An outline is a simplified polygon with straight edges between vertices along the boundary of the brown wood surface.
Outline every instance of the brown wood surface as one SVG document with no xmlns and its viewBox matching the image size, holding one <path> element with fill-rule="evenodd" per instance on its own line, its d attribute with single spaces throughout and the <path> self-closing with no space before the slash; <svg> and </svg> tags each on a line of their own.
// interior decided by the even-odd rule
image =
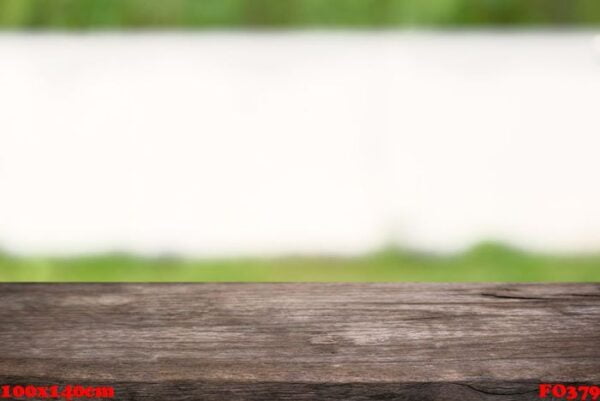
<svg viewBox="0 0 600 401">
<path fill-rule="evenodd" d="M 86 384 L 115 386 L 118 400 L 535 400 L 539 382 L 600 384 L 600 284 L 0 284 L 0 384 Z"/>
</svg>

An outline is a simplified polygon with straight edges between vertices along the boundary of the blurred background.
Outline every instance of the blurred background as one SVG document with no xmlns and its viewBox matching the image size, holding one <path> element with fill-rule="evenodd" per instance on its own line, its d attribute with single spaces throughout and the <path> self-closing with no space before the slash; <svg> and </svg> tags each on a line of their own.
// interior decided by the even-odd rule
<svg viewBox="0 0 600 401">
<path fill-rule="evenodd" d="M 600 2 L 593 0 L 0 0 L 0 281 L 600 281 L 600 117 Z"/>
</svg>

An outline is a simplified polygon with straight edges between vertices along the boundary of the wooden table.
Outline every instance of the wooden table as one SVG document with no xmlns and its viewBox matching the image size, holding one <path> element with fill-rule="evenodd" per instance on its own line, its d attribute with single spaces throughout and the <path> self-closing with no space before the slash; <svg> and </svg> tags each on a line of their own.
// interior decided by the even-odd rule
<svg viewBox="0 0 600 401">
<path fill-rule="evenodd" d="M 461 400 L 537 400 L 539 382 L 600 384 L 600 284 L 164 284 L 0 284 L 0 384 L 78 384 L 115 386 L 117 400 Z"/>
</svg>

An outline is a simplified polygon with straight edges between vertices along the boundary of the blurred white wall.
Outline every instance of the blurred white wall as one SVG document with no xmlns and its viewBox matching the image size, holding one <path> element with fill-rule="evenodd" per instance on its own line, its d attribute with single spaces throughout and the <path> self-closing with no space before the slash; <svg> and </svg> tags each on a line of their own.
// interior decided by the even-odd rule
<svg viewBox="0 0 600 401">
<path fill-rule="evenodd" d="M 6 34 L 0 35 L 0 246 L 18 252 L 80 252 L 116 249 L 148 253 L 172 252 L 205 255 L 306 252 L 360 253 L 393 239 L 405 245 L 428 250 L 456 250 L 483 239 L 500 239 L 531 248 L 553 250 L 600 250 L 600 52 L 594 48 L 593 33 L 420 33 L 298 33 L 276 34 L 242 33 L 91 35 Z"/>
</svg>

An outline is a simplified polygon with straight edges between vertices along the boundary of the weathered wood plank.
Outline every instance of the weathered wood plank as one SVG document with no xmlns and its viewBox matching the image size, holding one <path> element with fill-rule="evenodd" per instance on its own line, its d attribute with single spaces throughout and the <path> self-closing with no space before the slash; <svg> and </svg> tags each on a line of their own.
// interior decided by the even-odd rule
<svg viewBox="0 0 600 401">
<path fill-rule="evenodd" d="M 536 392 L 538 382 L 583 383 L 600 384 L 600 284 L 152 284 L 1 284 L 0 297 L 0 384 L 40 384 L 69 383 L 109 384 L 117 387 L 118 399 L 129 400 L 393 400 L 480 400 L 519 400 L 538 399 Z"/>
</svg>

